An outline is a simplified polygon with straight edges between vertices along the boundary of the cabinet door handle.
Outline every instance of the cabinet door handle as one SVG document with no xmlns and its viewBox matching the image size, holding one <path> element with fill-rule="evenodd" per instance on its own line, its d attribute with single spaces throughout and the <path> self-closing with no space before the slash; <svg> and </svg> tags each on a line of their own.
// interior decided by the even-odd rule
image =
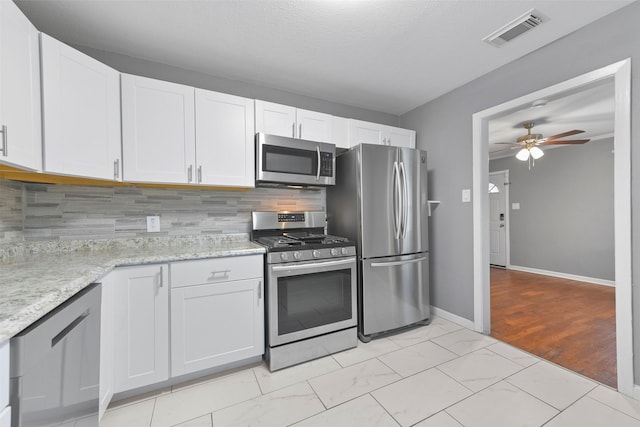
<svg viewBox="0 0 640 427">
<path fill-rule="evenodd" d="M 292 125 L 292 137 L 295 138 L 296 136 L 296 131 L 295 122 L 293 122 Z"/>
<path fill-rule="evenodd" d="M 258 286 L 258 291 L 257 306 L 259 306 L 260 302 L 260 301 L 262 298 L 262 281 L 259 281 Z"/>
<path fill-rule="evenodd" d="M 200 166 L 202 165 L 198 166 L 198 183 L 201 183 L 202 181 L 202 166 Z"/>
<path fill-rule="evenodd" d="M 114 162 L 114 180 L 118 180 L 119 178 L 120 160 L 121 159 L 116 159 Z"/>
<path fill-rule="evenodd" d="M 298 136 L 301 140 L 302 138 L 302 123 L 300 123 L 299 126 L 299 132 Z"/>
<path fill-rule="evenodd" d="M 159 279 L 159 288 L 162 288 L 164 286 L 163 273 L 163 266 L 160 266 Z"/>
<path fill-rule="evenodd" d="M 2 152 L 4 157 L 8 157 L 8 152 L 7 131 L 7 127 L 6 125 L 2 125 L 2 127 L 0 131 L 1 134 L 2 132 L 2 148 L 0 149 Z"/>
<path fill-rule="evenodd" d="M 192 182 L 193 174 L 193 165 L 190 165 L 188 168 L 188 182 L 190 183 Z"/>
</svg>

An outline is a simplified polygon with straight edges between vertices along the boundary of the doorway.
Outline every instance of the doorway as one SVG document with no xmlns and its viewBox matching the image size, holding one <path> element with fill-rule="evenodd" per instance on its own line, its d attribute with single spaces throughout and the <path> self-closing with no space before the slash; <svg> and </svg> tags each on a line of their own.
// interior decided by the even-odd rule
<svg viewBox="0 0 640 427">
<path fill-rule="evenodd" d="M 509 177 L 509 170 L 490 172 L 488 189 L 490 210 L 489 211 L 489 229 L 490 251 L 490 265 L 505 268 L 509 265 L 509 230 L 508 213 L 509 195 L 508 191 Z"/>
<path fill-rule="evenodd" d="M 613 79 L 615 85 L 614 176 L 615 236 L 616 329 L 617 333 L 616 343 L 618 391 L 631 396 L 634 388 L 633 365 L 633 350 L 631 290 L 631 235 L 630 140 L 630 60 L 627 59 L 494 107 L 479 112 L 473 115 L 473 188 L 476 195 L 476 202 L 473 207 L 474 253 L 474 329 L 488 334 L 491 330 L 490 309 L 489 246 L 489 196 L 487 191 L 488 183 L 488 123 L 492 118 L 504 113 L 514 111 L 539 99 L 546 99 L 577 91 L 607 79 Z"/>
</svg>

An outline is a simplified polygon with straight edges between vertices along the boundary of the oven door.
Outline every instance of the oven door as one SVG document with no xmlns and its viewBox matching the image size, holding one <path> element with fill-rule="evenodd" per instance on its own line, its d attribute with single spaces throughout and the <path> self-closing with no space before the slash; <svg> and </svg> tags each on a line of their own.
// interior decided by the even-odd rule
<svg viewBox="0 0 640 427">
<path fill-rule="evenodd" d="M 308 141 L 280 136 L 257 133 L 256 138 L 256 179 L 258 183 L 278 183 L 282 184 L 323 186 L 335 184 L 335 144 Z"/>
<path fill-rule="evenodd" d="M 268 300 L 268 337 L 270 346 L 275 346 L 355 326 L 357 322 L 356 295 L 356 257 L 320 261 L 269 265 L 268 270 L 267 294 Z"/>
</svg>

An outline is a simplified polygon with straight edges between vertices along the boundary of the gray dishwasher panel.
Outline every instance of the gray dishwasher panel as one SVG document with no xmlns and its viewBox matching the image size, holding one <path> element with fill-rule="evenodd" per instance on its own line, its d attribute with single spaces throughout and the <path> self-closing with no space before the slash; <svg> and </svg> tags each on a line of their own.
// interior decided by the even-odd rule
<svg viewBox="0 0 640 427">
<path fill-rule="evenodd" d="M 70 300 L 13 338 L 11 342 L 10 395 L 12 410 L 12 427 L 57 426 L 98 426 L 100 325 L 100 310 L 101 296 L 99 284 L 94 284 L 81 291 Z"/>
</svg>

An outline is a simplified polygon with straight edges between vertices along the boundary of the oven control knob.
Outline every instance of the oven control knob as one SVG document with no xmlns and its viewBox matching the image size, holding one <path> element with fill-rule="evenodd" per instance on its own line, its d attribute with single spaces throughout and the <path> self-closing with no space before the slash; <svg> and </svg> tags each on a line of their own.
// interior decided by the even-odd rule
<svg viewBox="0 0 640 427">
<path fill-rule="evenodd" d="M 333 256 L 335 256 L 339 255 L 339 252 L 337 248 L 331 248 L 330 250 L 330 254 Z"/>
<path fill-rule="evenodd" d="M 312 254 L 314 258 L 318 258 L 320 256 L 320 252 L 318 250 L 314 250 L 313 249 Z"/>
<path fill-rule="evenodd" d="M 283 261 L 287 261 L 288 259 L 289 258 L 287 253 L 286 252 L 282 252 L 280 255 L 280 259 Z"/>
<path fill-rule="evenodd" d="M 344 255 L 348 255 L 348 251 L 347 248 L 344 247 L 340 249 L 341 254 Z"/>
<path fill-rule="evenodd" d="M 301 253 L 296 251 L 296 252 L 293 253 L 293 255 L 294 259 L 299 260 L 302 258 L 302 254 Z"/>
</svg>

